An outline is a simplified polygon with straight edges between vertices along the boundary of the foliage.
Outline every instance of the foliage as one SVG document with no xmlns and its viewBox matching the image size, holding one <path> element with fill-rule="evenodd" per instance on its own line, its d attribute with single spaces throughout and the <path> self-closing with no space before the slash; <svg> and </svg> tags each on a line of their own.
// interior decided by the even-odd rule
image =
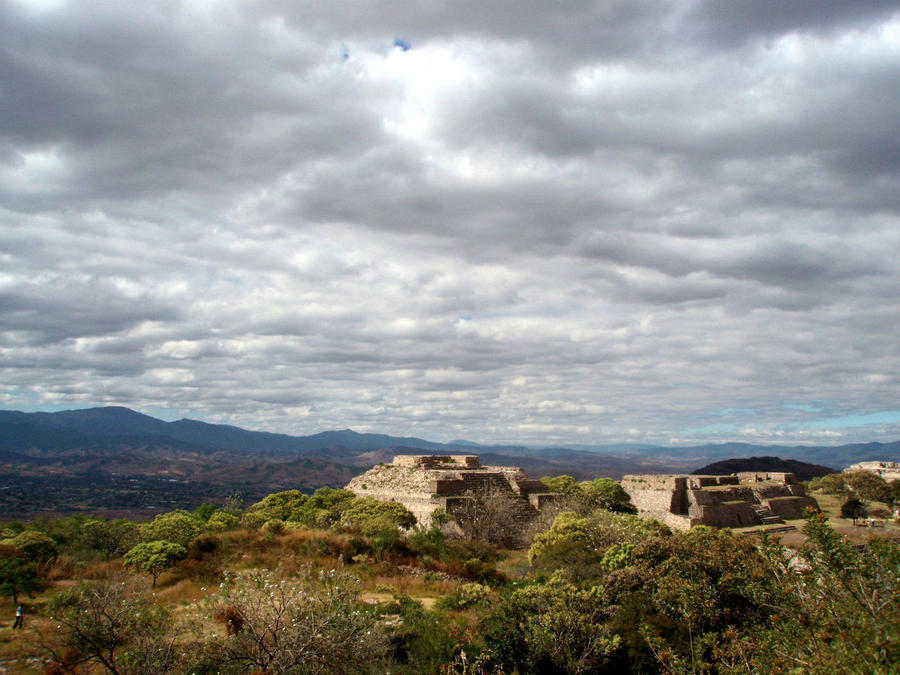
<svg viewBox="0 0 900 675">
<path fill-rule="evenodd" d="M 450 610 L 458 610 L 471 608 L 485 605 L 491 596 L 491 587 L 480 583 L 468 583 L 462 585 L 454 592 L 439 599 L 436 605 L 439 609 Z"/>
<path fill-rule="evenodd" d="M 395 664 L 390 671 L 413 674 L 438 672 L 444 664 L 450 661 L 457 645 L 451 631 L 455 626 L 452 621 L 439 612 L 427 610 L 419 603 L 402 594 L 380 609 L 382 623 L 388 625 L 388 630 L 391 660 Z"/>
<path fill-rule="evenodd" d="M 607 478 L 598 478 L 593 480 L 581 483 L 579 486 L 586 499 L 588 507 L 593 510 L 599 508 L 618 513 L 625 513 L 636 514 L 637 510 L 631 503 L 630 497 L 617 481 Z"/>
<path fill-rule="evenodd" d="M 63 648 L 70 650 L 65 656 L 50 648 L 54 661 L 72 666 L 90 663 L 100 665 L 106 672 L 139 675 L 152 675 L 172 672 L 179 665 L 177 652 L 174 648 L 175 634 L 171 616 L 165 608 L 144 598 L 132 588 L 123 583 L 105 582 L 79 586 L 54 596 L 50 603 L 50 614 L 57 626 L 57 640 Z M 73 664 L 72 653 L 77 655 Z"/>
<path fill-rule="evenodd" d="M 691 531 L 660 537 L 650 537 L 638 543 L 630 554 L 630 566 L 611 574 L 607 581 L 615 600 L 627 605 L 622 590 L 633 599 L 640 598 L 643 606 L 639 614 L 641 636 L 663 666 L 671 671 L 711 669 L 716 661 L 719 647 L 730 631 L 742 631 L 768 621 L 772 594 L 771 584 L 765 572 L 766 562 L 751 538 L 714 528 L 695 528 Z"/>
<path fill-rule="evenodd" d="M 840 496 L 847 494 L 847 485 L 844 478 L 844 474 L 840 473 L 835 473 L 811 479 L 808 485 L 810 491 L 817 491 Z"/>
<path fill-rule="evenodd" d="M 176 564 L 187 556 L 187 551 L 183 545 L 174 542 L 161 540 L 140 543 L 125 554 L 123 562 L 126 567 L 133 567 L 148 573 L 152 576 L 152 584 L 154 588 L 160 574 Z"/>
<path fill-rule="evenodd" d="M 599 672 L 607 665 L 621 645 L 621 638 L 612 632 L 608 623 L 612 611 L 602 599 L 602 589 L 594 586 L 583 588 L 566 580 L 561 574 L 555 574 L 547 584 L 534 584 L 515 590 L 482 620 L 482 627 L 485 644 L 496 656 L 497 663 L 510 672 L 514 671 L 522 674 L 585 673 Z"/>
<path fill-rule="evenodd" d="M 867 511 L 862 501 L 855 497 L 850 497 L 842 503 L 840 513 L 841 517 L 844 518 L 852 519 L 855 525 L 857 520 L 867 516 Z"/>
<path fill-rule="evenodd" d="M 406 529 L 412 528 L 416 523 L 416 518 L 408 508 L 398 502 L 383 501 L 368 497 L 356 497 L 342 510 L 340 524 L 343 529 L 358 532 L 365 535 L 373 536 L 383 531 L 386 525 L 395 529 L 399 528 Z"/>
<path fill-rule="evenodd" d="M 770 672 L 800 669 L 811 675 L 839 672 L 893 673 L 900 658 L 900 544 L 897 540 L 874 537 L 863 547 L 855 546 L 835 532 L 820 514 L 811 514 L 803 528 L 808 540 L 799 553 L 791 554 L 778 541 L 766 540 L 763 546 L 772 579 L 776 582 L 777 594 L 774 604 L 777 610 L 770 629 L 760 630 L 752 639 L 759 648 L 750 655 L 759 671 Z"/>
<path fill-rule="evenodd" d="M 217 511 L 218 507 L 212 503 L 203 503 L 195 509 L 193 513 L 196 518 L 204 523 L 208 521 L 211 515 Z"/>
<path fill-rule="evenodd" d="M 607 478 L 599 478 L 579 483 L 572 477 L 567 474 L 554 477 L 544 477 L 540 480 L 547 486 L 549 490 L 567 496 L 564 502 L 567 510 L 571 510 L 585 516 L 598 508 L 619 513 L 636 513 L 636 509 L 631 503 L 630 497 L 617 481 Z"/>
<path fill-rule="evenodd" d="M 111 521 L 93 518 L 83 522 L 80 526 L 80 537 L 82 546 L 89 550 L 99 552 L 107 561 L 114 556 L 121 555 L 135 544 L 139 537 L 139 528 L 135 524 L 123 519 Z"/>
<path fill-rule="evenodd" d="M 845 473 L 845 480 L 847 484 L 859 498 L 865 501 L 878 501 L 890 504 L 893 498 L 893 491 L 884 479 L 880 476 L 874 473 L 867 471 L 853 471 Z"/>
<path fill-rule="evenodd" d="M 298 523 L 306 526 L 326 529 L 340 522 L 344 512 L 356 498 L 352 491 L 324 487 L 318 489 L 311 495 L 307 496 L 296 490 L 286 491 L 272 494 L 248 508 L 245 514 L 245 520 L 252 525 L 258 527 L 269 520 L 277 519 L 289 523 Z"/>
<path fill-rule="evenodd" d="M 514 495 L 489 485 L 481 489 L 467 492 L 460 498 L 456 499 L 451 509 L 451 515 L 467 538 L 484 541 L 509 548 L 515 548 L 521 544 L 523 533 L 516 511 L 521 508 L 520 500 Z"/>
<path fill-rule="evenodd" d="M 183 510 L 177 510 L 155 516 L 153 521 L 141 525 L 141 537 L 144 542 L 163 541 L 175 542 L 185 547 L 197 536 L 202 532 L 203 527 L 201 521 L 191 513 Z"/>
<path fill-rule="evenodd" d="M 239 526 L 240 522 L 240 516 L 230 512 L 221 510 L 211 514 L 206 523 L 207 530 L 218 531 L 223 531 L 233 529 Z"/>
<path fill-rule="evenodd" d="M 627 543 L 636 543 L 656 534 L 666 535 L 669 529 L 656 521 L 640 520 L 636 516 L 602 511 L 597 511 L 591 516 L 580 516 L 574 512 L 563 512 L 558 515 L 549 529 L 535 537 L 528 554 L 529 561 L 538 571 L 547 572 L 559 569 L 566 569 L 577 578 L 591 578 L 602 576 L 604 572 L 604 557 L 610 547 Z M 606 561 L 612 564 L 611 558 Z"/>
<path fill-rule="evenodd" d="M 31 594 L 43 589 L 44 583 L 39 573 L 37 564 L 29 560 L 15 549 L 9 546 L 1 546 L 0 551 L 0 596 L 12 598 L 13 604 L 18 604 L 18 596 L 24 593 Z"/>
<path fill-rule="evenodd" d="M 373 613 L 365 611 L 360 607 L 358 581 L 342 570 L 324 571 L 305 568 L 296 580 L 283 579 L 268 571 L 259 571 L 231 576 L 221 585 L 221 591 L 212 600 L 216 607 L 229 610 L 218 615 L 232 617 L 227 635 L 209 640 L 205 666 L 224 672 L 307 673 L 363 673 L 377 671 L 387 647 L 387 641 Z"/>
<path fill-rule="evenodd" d="M 248 508 L 244 517 L 257 526 L 268 520 L 276 519 L 293 522 L 300 522 L 303 516 L 300 509 L 310 497 L 297 490 L 291 490 L 271 494 Z"/>
<path fill-rule="evenodd" d="M 31 530 L 24 530 L 13 538 L 0 543 L 12 545 L 27 559 L 37 564 L 39 568 L 44 568 L 58 557 L 58 550 L 55 541 L 43 533 Z"/>
</svg>

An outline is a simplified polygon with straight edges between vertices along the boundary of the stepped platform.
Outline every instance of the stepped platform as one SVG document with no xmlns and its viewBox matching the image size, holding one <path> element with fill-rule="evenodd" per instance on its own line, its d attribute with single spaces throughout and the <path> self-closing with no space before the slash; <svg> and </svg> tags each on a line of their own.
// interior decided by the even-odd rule
<svg viewBox="0 0 900 675">
<path fill-rule="evenodd" d="M 464 507 L 465 501 L 475 494 L 502 494 L 511 497 L 515 518 L 524 525 L 536 516 L 545 505 L 556 498 L 541 481 L 530 479 L 519 467 L 493 466 L 482 466 L 478 455 L 399 455 L 389 464 L 380 464 L 350 481 L 345 488 L 360 496 L 368 496 L 382 500 L 399 502 L 411 510 L 421 525 L 430 526 L 432 513 L 440 507 L 452 517 L 454 512 Z"/>
<path fill-rule="evenodd" d="M 786 520 L 801 518 L 808 507 L 819 510 L 817 502 L 806 494 L 804 489 L 790 473 L 748 473 L 725 476 L 678 475 L 625 475 L 621 485 L 628 493 L 640 516 L 660 520 L 674 529 L 686 530 L 696 525 L 739 528 L 780 524 Z"/>
</svg>

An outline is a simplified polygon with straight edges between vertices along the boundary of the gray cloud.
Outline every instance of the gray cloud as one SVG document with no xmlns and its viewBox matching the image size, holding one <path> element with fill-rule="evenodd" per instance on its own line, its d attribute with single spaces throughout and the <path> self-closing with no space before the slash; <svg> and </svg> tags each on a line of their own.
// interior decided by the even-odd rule
<svg viewBox="0 0 900 675">
<path fill-rule="evenodd" d="M 895 410 L 898 397 L 898 147 L 900 12 L 890 3 L 486 3 L 475 7 L 442 1 L 414 11 L 398 3 L 283 3 L 272 0 L 249 3 L 5 3 L 0 15 L 0 406 L 31 409 L 113 403 L 293 433 L 346 427 L 436 438 L 538 442 L 676 441 L 729 439 L 832 442 L 897 438 L 897 423 L 828 425 L 820 420 Z"/>
</svg>

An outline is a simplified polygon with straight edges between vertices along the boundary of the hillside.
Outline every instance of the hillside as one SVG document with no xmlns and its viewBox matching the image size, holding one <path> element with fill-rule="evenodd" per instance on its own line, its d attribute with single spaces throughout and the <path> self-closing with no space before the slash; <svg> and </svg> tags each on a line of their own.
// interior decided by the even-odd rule
<svg viewBox="0 0 900 675">
<path fill-rule="evenodd" d="M 686 473 L 711 462 L 741 455 L 790 457 L 799 462 L 813 461 L 841 468 L 857 461 L 900 459 L 900 442 L 831 447 L 788 447 L 729 444 L 677 447 L 634 445 L 529 448 L 515 445 L 483 445 L 468 441 L 441 443 L 418 438 L 354 432 L 349 429 L 296 437 L 186 419 L 169 423 L 121 406 L 46 413 L 0 411 L 0 508 L 9 517 L 27 518 L 52 513 L 88 512 L 98 509 L 147 516 L 168 508 L 192 507 L 205 501 L 220 501 L 237 491 L 248 501 L 281 489 L 295 488 L 307 491 L 320 486 L 343 486 L 354 476 L 398 454 L 435 453 L 479 453 L 485 463 L 523 467 L 532 476 L 568 474 L 581 481 L 600 476 L 618 478 L 627 473 Z"/>
<path fill-rule="evenodd" d="M 799 480 L 803 481 L 837 472 L 837 470 L 824 466 L 799 461 L 791 459 L 782 459 L 778 457 L 765 456 L 760 457 L 734 458 L 715 462 L 691 472 L 696 475 L 727 475 L 740 472 L 776 472 L 793 473 Z"/>
</svg>

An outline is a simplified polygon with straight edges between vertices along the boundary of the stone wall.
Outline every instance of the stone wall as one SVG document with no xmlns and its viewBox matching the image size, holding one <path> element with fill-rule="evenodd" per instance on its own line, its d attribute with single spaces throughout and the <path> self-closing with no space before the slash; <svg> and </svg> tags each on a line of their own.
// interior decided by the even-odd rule
<svg viewBox="0 0 900 675">
<path fill-rule="evenodd" d="M 867 471 L 877 475 L 889 482 L 893 480 L 900 480 L 900 462 L 886 461 L 870 461 L 866 462 L 861 462 L 847 467 L 843 472 L 860 471 Z"/>
<path fill-rule="evenodd" d="M 551 501 L 556 498 L 540 481 L 528 479 L 525 473 L 517 467 L 482 466 L 478 455 L 401 455 L 394 458 L 391 464 L 381 464 L 348 482 L 346 488 L 361 496 L 370 496 L 380 500 L 401 502 L 414 513 L 420 525 L 430 526 L 433 512 L 440 507 L 452 515 L 453 510 L 462 507 L 473 493 L 491 493 L 507 495 L 515 499 L 513 510 L 523 526 Z"/>
<path fill-rule="evenodd" d="M 816 501 L 806 495 L 804 489 L 791 473 L 746 473 L 728 476 L 663 475 L 628 475 L 623 478 L 622 485 L 636 507 L 641 517 L 658 519 L 674 529 L 685 530 L 699 524 L 720 527 L 736 527 L 757 526 L 802 517 L 807 507 L 819 508 Z"/>
</svg>

